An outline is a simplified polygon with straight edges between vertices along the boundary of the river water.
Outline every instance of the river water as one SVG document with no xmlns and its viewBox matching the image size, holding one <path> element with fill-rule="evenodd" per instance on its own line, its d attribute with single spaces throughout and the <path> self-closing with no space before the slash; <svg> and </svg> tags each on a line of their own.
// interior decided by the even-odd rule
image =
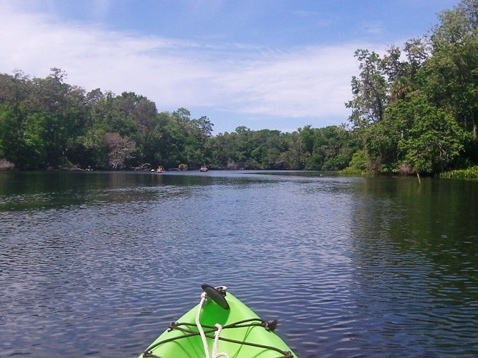
<svg viewBox="0 0 478 358">
<path fill-rule="evenodd" d="M 415 357 L 478 356 L 478 183 L 424 179 L 420 186 L 415 178 L 343 178 L 314 173 L 289 173 L 215 172 L 204 173 L 44 173 L 0 172 L 0 357 L 21 356 L 46 357 L 136 357 L 173 321 L 199 301 L 202 283 L 225 286 L 266 320 L 279 319 L 278 333 L 300 357 Z"/>
</svg>

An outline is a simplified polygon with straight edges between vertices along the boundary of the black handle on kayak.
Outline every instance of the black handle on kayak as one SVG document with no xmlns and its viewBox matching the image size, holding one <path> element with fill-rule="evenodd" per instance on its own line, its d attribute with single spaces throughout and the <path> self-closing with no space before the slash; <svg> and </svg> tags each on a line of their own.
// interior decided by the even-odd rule
<svg viewBox="0 0 478 358">
<path fill-rule="evenodd" d="M 203 290 L 207 295 L 209 297 L 217 304 L 221 307 L 226 310 L 230 309 L 229 305 L 225 298 L 225 292 L 222 292 L 218 290 L 214 287 L 207 284 L 202 284 L 201 286 Z"/>
</svg>

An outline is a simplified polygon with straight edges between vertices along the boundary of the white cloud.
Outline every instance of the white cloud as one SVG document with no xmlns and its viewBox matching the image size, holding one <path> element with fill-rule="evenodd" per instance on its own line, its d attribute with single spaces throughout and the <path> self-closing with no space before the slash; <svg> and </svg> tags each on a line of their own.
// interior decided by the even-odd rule
<svg viewBox="0 0 478 358">
<path fill-rule="evenodd" d="M 98 88 L 115 92 L 131 91 L 144 95 L 156 102 L 158 110 L 169 110 L 181 107 L 191 108 L 195 107 L 208 108 L 233 113 L 295 118 L 302 117 L 348 117 L 343 103 L 350 98 L 350 78 L 358 70 L 353 54 L 358 47 L 371 47 L 363 44 L 353 44 L 314 48 L 297 48 L 285 53 L 253 47 L 242 44 L 217 44 L 213 46 L 184 41 L 180 42 L 153 36 L 148 37 L 113 31 L 97 26 L 57 22 L 44 15 L 20 12 L 0 1 L 0 45 L 2 49 L 0 56 L 0 72 L 11 73 L 15 68 L 35 77 L 47 76 L 51 67 L 59 67 L 68 74 L 67 82 L 90 90 Z M 108 1 L 104 1 L 104 7 L 108 7 Z"/>
<path fill-rule="evenodd" d="M 354 46 L 339 46 L 335 47 L 299 49 L 295 52 L 261 58 L 251 63 L 242 64 L 239 71 L 229 71 L 219 80 L 220 86 L 230 93 L 242 93 L 242 95 L 235 97 L 233 103 L 243 112 L 290 117 L 330 116 L 344 113 L 343 104 L 350 91 L 349 81 L 355 70 L 356 65 L 353 58 Z"/>
</svg>

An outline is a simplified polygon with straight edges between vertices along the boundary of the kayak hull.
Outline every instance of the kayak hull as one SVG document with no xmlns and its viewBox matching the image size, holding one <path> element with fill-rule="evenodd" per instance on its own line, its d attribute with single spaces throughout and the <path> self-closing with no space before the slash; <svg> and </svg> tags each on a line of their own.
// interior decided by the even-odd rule
<svg viewBox="0 0 478 358">
<path fill-rule="evenodd" d="M 214 342 L 214 333 L 218 330 L 217 323 L 221 326 L 220 337 L 217 343 L 217 353 L 227 353 L 218 357 L 243 358 L 264 358 L 297 357 L 283 340 L 274 332 L 268 322 L 262 321 L 257 314 L 228 291 L 225 298 L 230 308 L 225 310 L 209 297 L 202 306 L 196 306 L 185 314 L 167 330 L 160 335 L 140 356 L 144 358 L 149 357 L 174 358 L 180 357 L 189 358 L 206 357 L 204 344 L 195 322 L 198 309 L 201 309 L 199 321 L 205 333 L 209 354 L 211 358 Z"/>
</svg>

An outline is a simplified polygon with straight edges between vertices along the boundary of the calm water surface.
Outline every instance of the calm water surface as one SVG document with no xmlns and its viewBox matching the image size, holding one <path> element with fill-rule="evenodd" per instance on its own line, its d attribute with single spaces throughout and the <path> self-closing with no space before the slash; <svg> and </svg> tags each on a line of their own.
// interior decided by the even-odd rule
<svg viewBox="0 0 478 358">
<path fill-rule="evenodd" d="M 0 173 L 0 356 L 65 357 L 136 357 L 175 319 L 199 301 L 201 283 L 223 284 L 265 319 L 279 319 L 278 332 L 300 357 L 415 357 L 478 356 L 478 183 L 432 180 L 394 179 L 343 178 L 295 173 L 208 172 L 200 173 Z"/>
</svg>

